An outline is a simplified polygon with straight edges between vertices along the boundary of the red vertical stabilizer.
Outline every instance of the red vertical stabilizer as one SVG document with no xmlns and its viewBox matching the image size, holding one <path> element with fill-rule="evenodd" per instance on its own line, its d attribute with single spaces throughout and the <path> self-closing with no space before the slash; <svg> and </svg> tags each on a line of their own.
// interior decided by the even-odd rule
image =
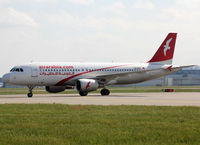
<svg viewBox="0 0 200 145">
<path fill-rule="evenodd" d="M 176 41 L 177 33 L 169 33 L 166 38 L 161 45 L 155 54 L 149 62 L 148 60 L 148 63 L 152 63 L 167 64 L 172 64 L 172 62 L 175 46 Z"/>
</svg>

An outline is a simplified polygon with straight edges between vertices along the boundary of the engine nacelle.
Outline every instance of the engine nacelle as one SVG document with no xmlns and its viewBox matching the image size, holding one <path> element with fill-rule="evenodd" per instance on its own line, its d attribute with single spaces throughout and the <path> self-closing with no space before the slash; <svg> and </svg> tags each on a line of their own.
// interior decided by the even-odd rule
<svg viewBox="0 0 200 145">
<path fill-rule="evenodd" d="M 66 86 L 45 86 L 46 91 L 50 93 L 56 93 L 64 91 L 66 88 Z"/>
<path fill-rule="evenodd" d="M 99 87 L 99 82 L 98 84 L 97 80 L 91 79 L 79 79 L 78 81 L 77 79 L 76 86 L 77 90 L 80 91 L 84 91 L 88 92 L 97 90 Z"/>
</svg>

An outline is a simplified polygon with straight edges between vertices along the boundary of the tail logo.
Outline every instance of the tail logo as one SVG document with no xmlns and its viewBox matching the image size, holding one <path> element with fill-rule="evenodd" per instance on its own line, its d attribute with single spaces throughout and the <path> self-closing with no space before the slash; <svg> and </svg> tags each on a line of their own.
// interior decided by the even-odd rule
<svg viewBox="0 0 200 145">
<path fill-rule="evenodd" d="M 171 50 L 170 49 L 169 43 L 173 40 L 172 39 L 171 37 L 167 42 L 166 40 L 166 45 L 164 45 L 164 53 L 165 57 L 166 55 L 167 50 Z"/>
</svg>

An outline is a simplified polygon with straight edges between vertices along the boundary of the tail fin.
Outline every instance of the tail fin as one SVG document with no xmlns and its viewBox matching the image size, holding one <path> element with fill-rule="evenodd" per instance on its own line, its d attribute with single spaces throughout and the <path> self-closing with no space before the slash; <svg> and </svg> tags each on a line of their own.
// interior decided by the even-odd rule
<svg viewBox="0 0 200 145">
<path fill-rule="evenodd" d="M 172 62 L 175 46 L 176 39 L 177 33 L 169 33 L 157 51 L 150 61 L 148 61 L 148 63 L 152 63 L 165 64 L 172 64 Z"/>
</svg>

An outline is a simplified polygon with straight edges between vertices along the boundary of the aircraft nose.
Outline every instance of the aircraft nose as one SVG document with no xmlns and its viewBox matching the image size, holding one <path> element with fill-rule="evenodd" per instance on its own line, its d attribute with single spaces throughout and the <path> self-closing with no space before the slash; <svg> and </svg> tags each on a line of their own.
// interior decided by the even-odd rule
<svg viewBox="0 0 200 145">
<path fill-rule="evenodd" d="M 9 83 L 10 79 L 10 74 L 6 74 L 4 75 L 3 75 L 2 79 L 4 83 Z"/>
</svg>

